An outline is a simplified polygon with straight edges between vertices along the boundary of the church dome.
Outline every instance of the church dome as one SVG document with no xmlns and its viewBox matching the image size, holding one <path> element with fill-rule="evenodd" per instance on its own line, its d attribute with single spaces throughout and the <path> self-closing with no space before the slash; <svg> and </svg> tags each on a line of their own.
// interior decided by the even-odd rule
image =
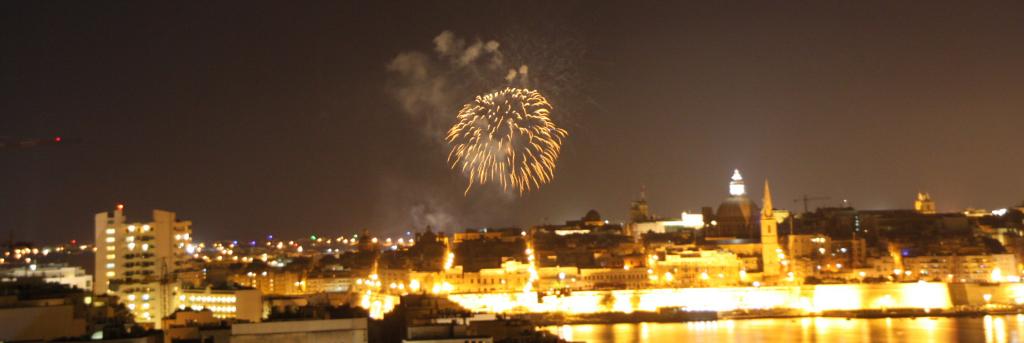
<svg viewBox="0 0 1024 343">
<path fill-rule="evenodd" d="M 588 211 L 586 215 L 582 218 L 582 221 L 587 222 L 603 221 L 600 215 L 597 211 L 592 209 L 593 210 Z"/>
<path fill-rule="evenodd" d="M 715 215 L 717 225 L 709 235 L 713 236 L 747 238 L 752 238 L 757 230 L 758 216 L 760 210 L 759 206 L 746 195 L 742 177 L 737 169 L 731 178 L 729 190 L 730 196 L 723 201 L 719 206 Z"/>
<path fill-rule="evenodd" d="M 740 196 L 733 196 L 724 200 L 719 206 L 716 213 L 716 218 L 718 227 L 729 226 L 738 226 L 745 229 L 754 223 L 755 217 L 760 211 L 759 205 L 745 195 Z"/>
</svg>

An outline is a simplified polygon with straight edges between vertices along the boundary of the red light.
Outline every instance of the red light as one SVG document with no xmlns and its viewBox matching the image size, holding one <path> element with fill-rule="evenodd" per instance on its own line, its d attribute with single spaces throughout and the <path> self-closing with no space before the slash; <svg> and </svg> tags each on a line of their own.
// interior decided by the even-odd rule
<svg viewBox="0 0 1024 343">
<path fill-rule="evenodd" d="M 56 142 L 61 142 L 62 138 L 59 136 L 57 137 L 55 137 L 54 140 Z"/>
<path fill-rule="evenodd" d="M 73 245 L 77 245 L 77 240 L 73 239 L 72 241 L 71 239 L 71 244 Z"/>
<path fill-rule="evenodd" d="M 123 210 L 124 206 L 123 204 L 117 204 L 116 209 L 119 210 Z"/>
</svg>

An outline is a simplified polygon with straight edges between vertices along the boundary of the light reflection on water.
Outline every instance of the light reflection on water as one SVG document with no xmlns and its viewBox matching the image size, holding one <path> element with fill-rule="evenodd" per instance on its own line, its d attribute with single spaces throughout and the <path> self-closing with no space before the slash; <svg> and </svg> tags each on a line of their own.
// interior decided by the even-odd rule
<svg viewBox="0 0 1024 343">
<path fill-rule="evenodd" d="M 872 319 L 816 318 L 735 320 L 704 322 L 670 323 L 635 323 L 549 326 L 544 329 L 572 342 L 653 342 L 688 341 L 703 342 L 736 341 L 763 342 L 839 342 L 847 343 L 866 342 L 974 342 L 996 343 L 1024 342 L 1024 315 L 1009 315 L 972 318 L 894 318 Z"/>
</svg>

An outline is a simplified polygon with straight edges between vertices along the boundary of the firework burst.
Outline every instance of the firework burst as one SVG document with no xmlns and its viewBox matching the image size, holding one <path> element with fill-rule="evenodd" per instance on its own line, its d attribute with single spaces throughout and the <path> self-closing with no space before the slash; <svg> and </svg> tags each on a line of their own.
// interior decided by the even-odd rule
<svg viewBox="0 0 1024 343">
<path fill-rule="evenodd" d="M 507 88 L 496 92 L 476 97 L 472 102 L 465 104 L 459 112 L 456 123 L 449 129 L 446 138 L 451 147 L 448 159 L 452 169 L 459 169 L 470 178 L 465 193 L 469 192 L 473 184 L 498 183 L 506 190 L 512 189 L 522 193 L 539 187 L 552 179 L 563 138 L 567 136 L 567 131 L 556 126 L 549 116 L 552 108 L 545 97 L 535 90 Z"/>
</svg>

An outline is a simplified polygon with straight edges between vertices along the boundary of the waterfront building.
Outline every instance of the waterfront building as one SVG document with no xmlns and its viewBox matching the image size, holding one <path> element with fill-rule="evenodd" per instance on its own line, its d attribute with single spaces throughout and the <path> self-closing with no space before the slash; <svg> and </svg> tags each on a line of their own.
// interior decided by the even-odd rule
<svg viewBox="0 0 1024 343">
<path fill-rule="evenodd" d="M 457 266 L 445 273 L 445 279 L 454 287 L 454 292 L 465 293 L 484 293 L 507 292 L 515 292 L 522 291 L 530 278 L 529 265 L 512 260 L 502 263 L 501 268 L 483 268 L 476 272 L 463 272 L 461 266 Z"/>
<path fill-rule="evenodd" d="M 536 284 L 537 290 L 542 291 L 564 289 L 578 289 L 583 286 L 579 281 L 581 279 L 580 272 L 580 268 L 576 266 L 551 266 L 547 267 L 541 267 L 537 269 L 538 278 Z"/>
<path fill-rule="evenodd" d="M 585 290 L 598 289 L 639 289 L 646 288 L 650 285 L 649 276 L 645 268 L 638 268 L 624 267 L 622 268 L 580 268 L 578 278 L 579 282 L 575 289 Z"/>
<path fill-rule="evenodd" d="M 674 288 L 683 287 L 716 287 L 737 285 L 746 280 L 746 271 L 743 260 L 733 253 L 723 250 L 706 250 L 668 251 L 662 254 L 650 255 L 648 268 L 645 272 L 651 285 Z"/>
<path fill-rule="evenodd" d="M 1019 281 L 1020 277 L 1017 271 L 1017 264 L 1015 254 L 990 254 L 988 255 L 964 255 L 903 257 L 903 279 L 918 279 L 930 281 L 961 282 L 994 282 Z"/>
<path fill-rule="evenodd" d="M 743 269 L 748 272 L 760 272 L 762 269 L 762 258 L 763 250 L 761 244 L 752 239 L 723 239 L 719 238 L 706 240 L 702 247 L 709 249 L 720 249 L 735 254 L 743 263 Z"/>
</svg>

